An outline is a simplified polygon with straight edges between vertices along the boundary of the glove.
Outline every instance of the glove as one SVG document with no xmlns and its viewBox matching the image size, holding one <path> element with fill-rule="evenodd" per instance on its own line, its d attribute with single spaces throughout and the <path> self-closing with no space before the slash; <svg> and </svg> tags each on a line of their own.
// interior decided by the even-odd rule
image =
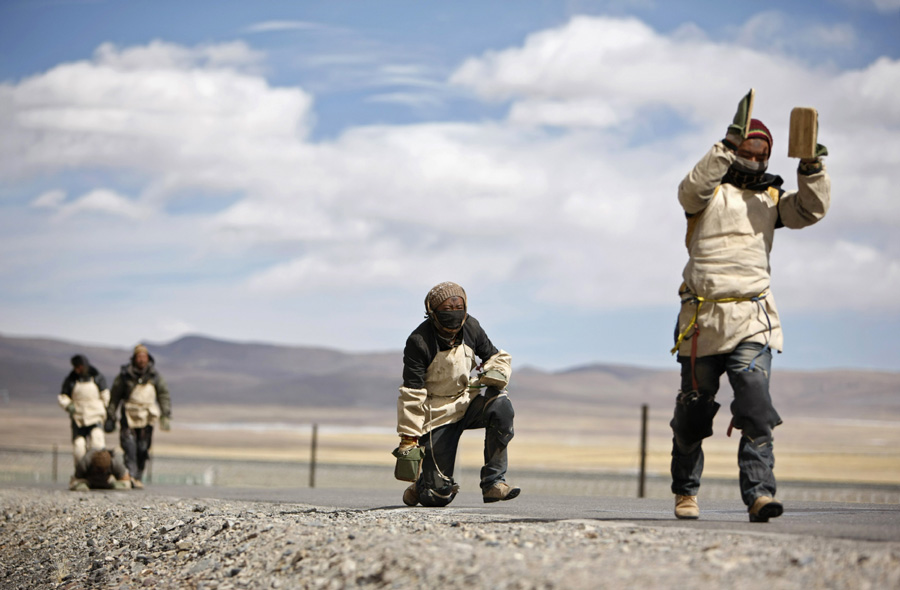
<svg viewBox="0 0 900 590">
<path fill-rule="evenodd" d="M 400 443 L 398 449 L 401 453 L 405 453 L 407 451 L 418 446 L 418 437 L 414 437 L 406 435 L 400 435 Z"/>
<path fill-rule="evenodd" d="M 493 369 L 487 371 L 482 375 L 480 376 L 479 380 L 482 385 L 489 387 L 494 387 L 500 389 L 502 389 L 506 387 L 508 383 L 507 377 L 500 371 Z"/>
<path fill-rule="evenodd" d="M 492 387 L 503 390 L 508 384 L 508 380 L 502 372 L 492 369 L 478 375 L 478 378 L 469 385 L 468 389 L 474 393 L 483 388 L 488 387 Z"/>
<path fill-rule="evenodd" d="M 723 143 L 732 150 L 736 150 L 746 136 L 752 114 L 752 110 L 755 93 L 755 90 L 751 88 L 749 92 L 740 101 L 735 115 L 732 124 L 728 127 L 725 139 Z"/>
<path fill-rule="evenodd" d="M 115 418 L 112 416 L 108 416 L 104 424 L 104 430 L 106 433 L 110 433 L 114 432 L 115 428 Z"/>
<path fill-rule="evenodd" d="M 170 418 L 167 416 L 161 416 L 160 419 L 160 426 L 163 431 L 168 431 L 171 429 Z"/>
<path fill-rule="evenodd" d="M 815 157 L 812 159 L 801 159 L 798 168 L 798 172 L 803 175 L 809 175 L 817 173 L 824 169 L 824 165 L 820 158 L 828 155 L 828 150 L 823 144 L 816 144 Z"/>
<path fill-rule="evenodd" d="M 66 411 L 69 413 L 70 417 L 74 417 L 76 410 L 74 403 L 69 403 L 67 407 L 66 406 Z"/>
<path fill-rule="evenodd" d="M 828 150 L 826 146 L 817 143 L 815 151 L 815 160 L 828 155 Z"/>
</svg>

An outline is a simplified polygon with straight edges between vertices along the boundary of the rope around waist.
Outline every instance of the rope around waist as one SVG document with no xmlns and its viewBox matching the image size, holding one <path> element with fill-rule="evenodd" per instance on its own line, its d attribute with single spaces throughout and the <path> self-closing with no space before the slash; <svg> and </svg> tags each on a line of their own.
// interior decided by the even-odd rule
<svg viewBox="0 0 900 590">
<path fill-rule="evenodd" d="M 745 302 L 755 302 L 761 306 L 761 302 L 768 294 L 768 287 L 756 296 L 744 297 L 708 298 L 697 295 L 692 295 L 682 300 L 682 305 L 691 302 L 696 303 L 695 311 L 691 320 L 686 328 L 678 335 L 675 345 L 669 353 L 676 354 L 682 343 L 697 323 L 701 307 L 705 303 L 722 303 Z M 766 316 L 768 319 L 768 314 L 766 311 Z"/>
</svg>

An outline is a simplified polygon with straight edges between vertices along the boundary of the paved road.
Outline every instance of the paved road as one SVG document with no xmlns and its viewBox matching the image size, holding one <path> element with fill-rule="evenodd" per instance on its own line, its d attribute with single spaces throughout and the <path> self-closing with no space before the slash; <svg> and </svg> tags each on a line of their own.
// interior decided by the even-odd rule
<svg viewBox="0 0 900 590">
<path fill-rule="evenodd" d="M 439 510 L 484 516 L 496 515 L 503 520 L 550 522 L 563 520 L 586 519 L 616 525 L 634 524 L 655 527 L 674 527 L 748 533 L 771 533 L 875 541 L 900 542 L 900 505 L 814 502 L 792 502 L 787 504 L 784 515 L 765 524 L 749 523 L 745 508 L 739 502 L 719 500 L 701 501 L 702 518 L 697 521 L 679 521 L 672 516 L 673 500 L 569 496 L 528 495 L 527 491 L 513 501 L 485 505 L 477 493 L 461 493 L 450 506 L 442 509 L 415 508 L 415 510 Z M 369 492 L 353 489 L 327 489 L 241 488 L 153 485 L 142 491 L 145 495 L 187 498 L 208 498 L 305 504 L 319 507 L 356 510 L 391 509 L 409 510 L 400 500 L 403 487 L 401 483 L 396 491 L 376 490 Z"/>
</svg>

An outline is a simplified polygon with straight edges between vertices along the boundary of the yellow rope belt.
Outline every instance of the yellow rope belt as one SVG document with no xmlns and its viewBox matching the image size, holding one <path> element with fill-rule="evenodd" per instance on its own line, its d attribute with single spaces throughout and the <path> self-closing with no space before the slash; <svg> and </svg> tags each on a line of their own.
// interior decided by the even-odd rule
<svg viewBox="0 0 900 590">
<path fill-rule="evenodd" d="M 732 297 L 717 299 L 706 298 L 698 295 L 693 295 L 686 299 L 682 300 L 682 304 L 689 302 L 695 302 L 697 303 L 694 315 L 685 330 L 680 333 L 676 341 L 675 345 L 669 353 L 676 354 L 685 338 L 697 324 L 700 310 L 704 302 L 715 303 L 748 302 L 751 301 L 758 302 L 766 296 L 767 289 L 756 296 L 748 297 Z"/>
</svg>

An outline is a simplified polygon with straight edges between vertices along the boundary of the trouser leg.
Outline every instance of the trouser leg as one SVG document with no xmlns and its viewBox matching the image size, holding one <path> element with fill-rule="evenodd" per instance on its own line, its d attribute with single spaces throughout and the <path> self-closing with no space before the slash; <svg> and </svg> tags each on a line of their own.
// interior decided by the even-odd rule
<svg viewBox="0 0 900 590">
<path fill-rule="evenodd" d="M 485 430 L 484 457 L 484 463 L 480 475 L 480 485 L 483 490 L 487 490 L 498 482 L 505 481 L 505 477 L 508 467 L 508 445 L 514 436 L 514 410 L 508 395 L 502 393 L 494 388 L 488 388 L 484 397 L 479 397 L 483 402 L 483 422 Z"/>
<path fill-rule="evenodd" d="M 75 465 L 77 466 L 78 462 L 84 457 L 87 451 L 87 444 L 85 436 L 76 436 L 73 440 L 73 457 Z"/>
<path fill-rule="evenodd" d="M 719 355 L 697 358 L 693 364 L 690 357 L 680 356 L 678 361 L 681 365 L 681 389 L 677 397 L 673 419 L 670 423 L 673 433 L 672 458 L 670 468 L 672 479 L 671 492 L 680 495 L 697 495 L 704 466 L 704 457 L 701 440 L 712 435 L 713 420 L 720 405 L 714 401 L 719 387 L 719 378 L 724 371 L 723 360 Z"/>
<path fill-rule="evenodd" d="M 728 376 L 734 390 L 734 400 L 731 405 L 735 428 L 740 430 L 742 435 L 738 451 L 739 481 L 743 503 L 750 506 L 758 496 L 775 497 L 776 483 L 774 472 L 773 428 L 782 422 L 772 403 L 769 388 L 769 378 L 771 366 L 771 352 L 755 342 L 740 345 L 728 358 Z M 749 365 L 756 359 L 752 370 Z"/>
<path fill-rule="evenodd" d="M 99 450 L 105 448 L 105 436 L 102 425 L 97 425 L 93 426 L 90 432 L 89 443 L 88 449 Z"/>
<path fill-rule="evenodd" d="M 133 479 L 140 479 L 139 475 L 137 459 L 137 443 L 135 431 L 127 425 L 127 421 L 123 418 L 120 427 L 120 444 L 123 450 L 125 466 Z"/>
<path fill-rule="evenodd" d="M 136 462 L 138 475 L 137 478 L 141 480 L 149 455 L 149 451 L 152 441 L 153 426 L 147 426 L 140 429 L 136 429 Z"/>
<path fill-rule="evenodd" d="M 452 478 L 454 469 L 459 439 L 463 430 L 461 421 L 437 428 L 420 438 L 420 443 L 424 448 L 424 454 L 421 473 L 416 483 L 416 490 L 419 497 L 419 502 L 424 506 L 439 507 L 448 505 L 456 496 L 455 483 Z"/>
<path fill-rule="evenodd" d="M 74 420 L 71 420 L 71 427 L 73 447 L 73 457 L 74 463 L 77 467 L 78 462 L 84 457 L 88 449 L 88 438 L 90 435 L 90 428 L 86 427 L 78 426 Z"/>
<path fill-rule="evenodd" d="M 775 462 L 773 445 L 771 441 L 759 443 L 742 436 L 740 442 L 738 452 L 739 480 L 742 500 L 746 506 L 751 506 L 755 499 L 762 496 L 774 497 L 776 493 L 776 482 L 773 469 Z"/>
</svg>

